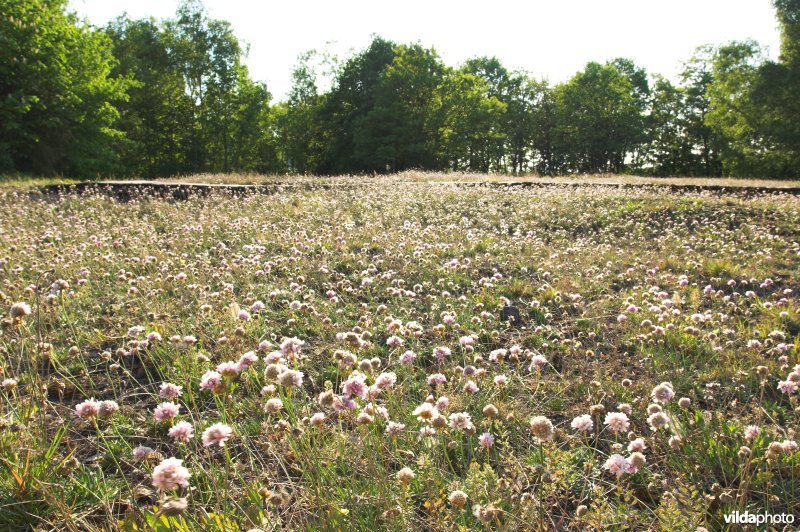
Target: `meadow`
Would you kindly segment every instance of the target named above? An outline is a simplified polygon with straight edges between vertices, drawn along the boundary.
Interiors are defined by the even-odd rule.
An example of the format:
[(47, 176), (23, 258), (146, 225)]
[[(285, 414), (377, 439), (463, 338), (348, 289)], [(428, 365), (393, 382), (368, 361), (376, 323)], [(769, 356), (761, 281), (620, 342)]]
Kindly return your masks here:
[(424, 180), (366, 179), (340, 187), (305, 187), (236, 196), (222, 191), (178, 201), (144, 195), (122, 202), (100, 193), (45, 195), (13, 186), (0, 190), (0, 307), (0, 530), (473, 530), (722, 530), (732, 511), (800, 515), (800, 451), (797, 443), (800, 327), (800, 197), (780, 192), (713, 192), (556, 185), (506, 188)]

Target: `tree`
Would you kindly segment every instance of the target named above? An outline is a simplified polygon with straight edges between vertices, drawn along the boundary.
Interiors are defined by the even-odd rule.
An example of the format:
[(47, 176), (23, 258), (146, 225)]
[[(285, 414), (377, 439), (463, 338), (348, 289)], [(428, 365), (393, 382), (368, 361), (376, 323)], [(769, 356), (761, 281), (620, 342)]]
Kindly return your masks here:
[(502, 149), (505, 136), (503, 130), (503, 117), (507, 105), (494, 96), (487, 96), (489, 85), (485, 80), (475, 75), (456, 70), (447, 70), (441, 84), (437, 87), (433, 113), (438, 141), (438, 165), (455, 170), (464, 169), (485, 172), (502, 156)]
[(126, 77), (132, 81), (128, 91), (128, 100), (118, 105), (120, 116), (118, 127), (125, 133), (126, 141), (122, 150), (122, 161), (125, 173), (146, 177), (173, 175), (187, 171), (188, 132), (194, 128), (193, 106), (182, 77), (168, 48), (168, 42), (160, 25), (154, 20), (131, 20), (123, 16), (110, 23), (106, 30), (113, 43), (113, 53), (119, 62), (113, 71), (116, 75)]
[(675, 176), (686, 175), (692, 164), (693, 154), (688, 131), (686, 92), (683, 88), (674, 86), (670, 81), (660, 76), (655, 78), (654, 86), (651, 94), (651, 108), (648, 118), (648, 142), (644, 164), (644, 169), (658, 176)]
[(320, 127), (319, 137), (322, 150), (315, 168), (315, 172), (327, 174), (367, 171), (386, 171), (372, 154), (363, 152), (364, 143), (369, 139), (362, 138), (362, 148), (357, 149), (356, 138), (360, 133), (369, 113), (373, 112), (378, 88), (385, 70), (394, 61), (396, 44), (376, 36), (365, 50), (349, 59), (335, 77), (331, 91), (321, 98), (318, 122)]
[(0, 49), (4, 54), (0, 64), (0, 169), (47, 175), (59, 173), (87, 177), (115, 170), (117, 161), (117, 149), (123, 137), (114, 124), (119, 115), (116, 105), (124, 99), (128, 80), (111, 75), (116, 62), (111, 52), (111, 44), (107, 36), (80, 23), (74, 15), (66, 12), (67, 0), (5, 0), (0, 18)]
[(445, 68), (435, 51), (416, 44), (396, 46), (392, 61), (380, 73), (374, 86), (373, 105), (356, 123), (353, 147), (357, 171), (399, 171), (412, 168), (437, 169), (440, 164), (437, 157), (439, 146), (438, 129), (432, 121), (436, 92), (444, 77)]
[(316, 84), (316, 72), (311, 62), (316, 53), (312, 51), (302, 55), (292, 74), (293, 82), (288, 100), (282, 107), (277, 119), (280, 141), (283, 148), (283, 158), (288, 169), (296, 173), (303, 174), (313, 173), (317, 165), (317, 160), (321, 149), (319, 145), (319, 125), (318, 121), (321, 101)]
[(592, 63), (566, 83), (556, 88), (558, 123), (564, 137), (571, 139), (571, 146), (565, 154), (567, 170), (581, 172), (622, 172), (625, 166), (626, 157), (634, 151), (643, 140), (643, 121), (640, 103), (636, 95), (636, 88), (629, 77), (613, 64)]
[(717, 49), (712, 62), (713, 81), (708, 87), (708, 94), (710, 102), (709, 110), (706, 116), (706, 123), (721, 140), (720, 158), (722, 162), (724, 171), (727, 175), (746, 176), (763, 175), (770, 172), (772, 165), (769, 159), (773, 153), (769, 141), (763, 133), (758, 107), (755, 103), (753, 90), (758, 80), (760, 66), (763, 62), (763, 54), (761, 49), (754, 41), (730, 43)]

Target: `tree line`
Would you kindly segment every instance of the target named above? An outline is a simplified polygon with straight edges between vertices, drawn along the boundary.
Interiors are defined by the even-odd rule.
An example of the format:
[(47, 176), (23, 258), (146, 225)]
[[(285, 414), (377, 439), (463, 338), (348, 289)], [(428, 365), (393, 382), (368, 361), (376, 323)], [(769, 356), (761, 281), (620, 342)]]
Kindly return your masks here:
[(782, 36), (779, 60), (769, 61), (758, 43), (748, 41), (701, 47), (684, 63), (678, 84), (645, 70), (627, 58), (589, 63), (566, 82), (555, 84), (506, 68), (498, 58), (478, 56), (456, 67), (446, 65), (433, 49), (375, 37), (367, 48), (331, 66), (330, 89), (320, 89), (319, 57), (312, 52), (302, 55), (293, 72), (293, 86), (285, 101), (273, 102), (266, 85), (252, 79), (244, 62), (248, 51), (227, 22), (209, 18), (198, 0), (185, 0), (169, 20), (118, 18), (103, 28), (90, 27), (67, 9), (67, 0), (0, 0), (0, 172), (39, 175), (156, 177), (204, 172), (245, 172), (315, 174), (380, 173), (410, 169), (555, 174), (612, 172), (686, 176), (799, 177), (800, 169), (800, 0), (773, 0)]

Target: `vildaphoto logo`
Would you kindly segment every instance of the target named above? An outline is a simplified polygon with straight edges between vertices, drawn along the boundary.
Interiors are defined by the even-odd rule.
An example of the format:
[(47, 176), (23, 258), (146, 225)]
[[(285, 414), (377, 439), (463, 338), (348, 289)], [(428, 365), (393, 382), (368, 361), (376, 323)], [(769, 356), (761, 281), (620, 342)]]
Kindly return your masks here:
[(725, 524), (754, 524), (758, 525), (769, 524), (792, 524), (795, 520), (794, 515), (790, 514), (751, 513), (748, 511), (743, 512), (735, 511), (724, 516)]

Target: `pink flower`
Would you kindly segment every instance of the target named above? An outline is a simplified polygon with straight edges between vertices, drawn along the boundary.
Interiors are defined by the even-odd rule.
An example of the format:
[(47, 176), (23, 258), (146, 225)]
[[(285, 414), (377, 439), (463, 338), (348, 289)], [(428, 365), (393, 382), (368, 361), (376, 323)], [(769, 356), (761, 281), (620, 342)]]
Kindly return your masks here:
[(305, 344), (305, 342), (295, 337), (290, 338), (285, 338), (281, 344), (280, 349), (284, 356), (288, 356), (290, 354), (295, 354), (299, 353), (302, 348)]
[(757, 437), (760, 434), (761, 430), (758, 426), (752, 425), (747, 425), (744, 430), (744, 437), (747, 441), (751, 441)]
[(478, 441), (479, 445), (487, 449), (491, 448), (494, 443), (494, 438), (491, 433), (486, 432), (479, 436)]
[(494, 377), (493, 381), (495, 385), (500, 386), (504, 386), (506, 385), (508, 380), (505, 374), (499, 374)]
[(208, 427), (202, 434), (202, 442), (205, 447), (211, 446), (218, 443), (220, 447), (224, 447), (225, 444), (231, 436), (233, 431), (230, 426), (221, 423), (217, 423)]
[(440, 346), (433, 349), (433, 354), (437, 360), (441, 361), (450, 356), (452, 351), (446, 347)]
[(605, 463), (603, 467), (610, 472), (614, 474), (619, 478), (624, 474), (629, 473), (631, 466), (627, 459), (621, 455), (617, 454), (612, 454)]
[(606, 415), (604, 422), (608, 426), (616, 433), (621, 432), (619, 431), (626, 432), (628, 429), (630, 424), (629, 423), (628, 416), (622, 412), (613, 412)]
[(375, 381), (375, 385), (380, 389), (388, 389), (392, 388), (395, 384), (397, 379), (397, 375), (393, 372), (386, 372), (379, 374)]
[(633, 453), (634, 452), (642, 452), (647, 448), (645, 440), (641, 438), (636, 438), (629, 443), (627, 448), (629, 452)]
[(386, 341), (387, 346), (392, 347), (398, 347), (403, 345), (404, 344), (404, 340), (398, 336), (394, 335), (389, 337)]
[(218, 372), (214, 371), (208, 371), (201, 377), (200, 388), (203, 389), (209, 390), (215, 393), (221, 393), (224, 389), (224, 384), (222, 380), (222, 376)]
[(467, 431), (471, 431), (475, 428), (471, 420), (470, 414), (463, 412), (459, 412), (457, 413), (453, 413), (448, 416), (450, 427), (457, 430)]
[(546, 358), (540, 354), (535, 354), (531, 359), (531, 365), (530, 367), (531, 371), (535, 371), (539, 372), (541, 369), (547, 362)]
[(175, 399), (182, 395), (182, 390), (182, 386), (181, 386), (166, 382), (161, 385), (159, 392), (160, 397), (167, 399)]
[(656, 401), (663, 403), (666, 403), (673, 398), (675, 394), (673, 390), (672, 384), (668, 382), (663, 382), (658, 385), (654, 387), (651, 393), (651, 397)]
[(479, 390), (479, 388), (475, 382), (471, 380), (469, 380), (464, 386), (463, 390), (471, 395), (472, 395), (476, 394)]
[(169, 436), (174, 439), (185, 443), (189, 441), (193, 436), (194, 432), (193, 427), (188, 421), (180, 421), (170, 428), (168, 432)]
[(98, 415), (100, 410), (101, 402), (97, 401), (93, 398), (90, 399), (78, 404), (75, 409), (76, 415), (82, 418), (92, 418)]
[(431, 386), (435, 386), (447, 382), (447, 378), (441, 373), (436, 373), (428, 376), (427, 380), (427, 384)]
[(438, 398), (436, 402), (436, 408), (440, 411), (445, 411), (448, 409), (449, 405), (449, 398), (445, 396), (441, 396), (443, 397)]
[(188, 481), (191, 475), (188, 470), (182, 464), (182, 460), (172, 457), (164, 460), (154, 469), (152, 476), (152, 485), (158, 489), (165, 490), (170, 490), (180, 486), (186, 488), (190, 485)]
[(590, 432), (593, 430), (594, 424), (592, 417), (588, 414), (584, 414), (576, 417), (572, 420), (571, 425), (572, 428), (581, 432)]
[(792, 394), (797, 392), (798, 388), (798, 383), (790, 380), (785, 380), (778, 383), (777, 389), (781, 391), (782, 393), (787, 394)]
[(154, 409), (154, 416), (157, 422), (163, 422), (172, 419), (178, 415), (180, 409), (180, 405), (170, 402), (163, 402)]
[(238, 362), (238, 365), (241, 371), (247, 370), (251, 366), (256, 363), (259, 359), (257, 355), (252, 351), (248, 351), (241, 356)]
[(358, 373), (353, 373), (349, 378), (342, 383), (342, 392), (346, 397), (357, 396), (363, 399), (366, 395), (367, 391), (367, 387), (364, 381), (364, 377)]
[(408, 349), (400, 358), (400, 362), (403, 364), (408, 365), (412, 364), (416, 357), (416, 355), (413, 351), (409, 350)]
[(475, 344), (475, 340), (476, 339), (471, 336), (464, 336), (460, 337), (459, 342), (462, 347), (472, 346)]
[(237, 362), (230, 361), (226, 361), (221, 363), (216, 366), (216, 371), (224, 377), (230, 378), (231, 377), (235, 377), (240, 372), (241, 368)]

